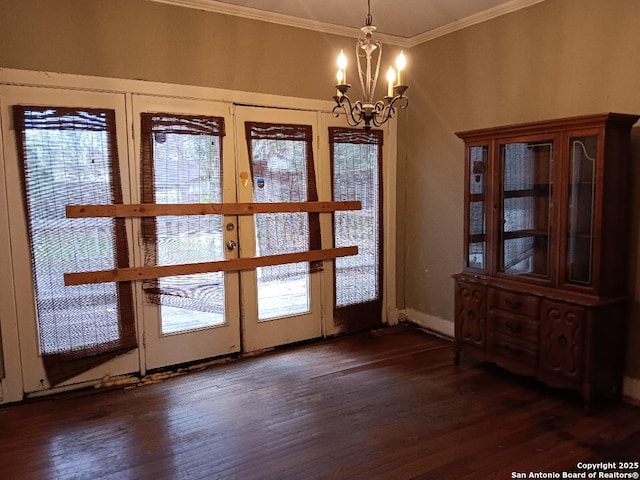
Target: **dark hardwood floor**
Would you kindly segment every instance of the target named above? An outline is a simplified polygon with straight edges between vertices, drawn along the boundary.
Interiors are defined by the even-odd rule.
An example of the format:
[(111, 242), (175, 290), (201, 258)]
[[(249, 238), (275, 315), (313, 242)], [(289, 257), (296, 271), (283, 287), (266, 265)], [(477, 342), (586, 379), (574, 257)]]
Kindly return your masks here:
[(496, 368), (474, 366), (464, 358), (459, 368), (453, 366), (453, 344), (409, 327), (394, 327), (380, 331), (361, 333), (270, 352), (258, 357), (240, 359), (159, 383), (117, 390), (82, 392), (0, 408), (0, 479), (181, 479), (484, 479), (529, 478), (529, 472), (578, 471), (577, 462), (627, 460), (640, 461), (640, 409), (627, 404), (607, 403), (586, 416), (579, 398), (506, 373)]

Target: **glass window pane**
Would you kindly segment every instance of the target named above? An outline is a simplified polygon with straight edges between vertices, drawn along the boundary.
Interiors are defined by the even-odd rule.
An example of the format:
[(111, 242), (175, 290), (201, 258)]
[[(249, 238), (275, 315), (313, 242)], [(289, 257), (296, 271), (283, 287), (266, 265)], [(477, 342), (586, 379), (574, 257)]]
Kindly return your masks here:
[[(308, 176), (307, 139), (300, 140), (287, 138), (253, 138), (251, 142), (251, 161), (255, 202), (304, 202), (308, 200)], [(257, 267), (258, 315), (260, 321), (308, 313), (310, 305), (309, 262)], [(279, 213), (275, 214), (254, 214), (256, 237), (256, 255), (261, 256), (309, 251), (309, 216), (305, 213)]]
[(339, 258), (335, 260), (335, 307), (338, 308), (373, 301), (379, 299), (380, 228), (379, 221), (380, 204), (379, 189), (379, 145), (375, 143), (340, 143), (338, 139), (333, 145), (333, 191), (334, 201), (361, 201), (362, 209), (358, 211), (339, 211), (334, 213), (334, 225), (335, 247), (342, 247), (354, 245), (358, 246), (358, 255)]
[(486, 265), (486, 173), (488, 150), (488, 146), (477, 146), (469, 148), (469, 221), (468, 230), (469, 234), (468, 243), (468, 255), (467, 266), (471, 268), (484, 269)]
[[(148, 150), (143, 149), (143, 196), (159, 204), (222, 203), (222, 138), (219, 133), (223, 120), (212, 117), (196, 117), (153, 114), (143, 114), (143, 124), (150, 123), (146, 128)], [(162, 334), (172, 334), (196, 329), (213, 327), (225, 324), (225, 281), (223, 272), (164, 277), (153, 281), (153, 287), (146, 290), (155, 292), (151, 299), (159, 300)], [(219, 261), (225, 258), (223, 243), (223, 215), (206, 215), (202, 216), (160, 216), (152, 219), (152, 236), (146, 244), (146, 265), (169, 265)]]
[(573, 283), (590, 284), (592, 272), (594, 225), (593, 226), (594, 213), (595, 161), (597, 157), (597, 136), (570, 138), (570, 166), (569, 205), (567, 249), (567, 260), (568, 280)]
[(551, 175), (553, 144), (548, 142), (523, 142), (503, 145), (501, 149), (502, 167), (502, 243), (501, 270), (507, 274), (549, 277), (550, 252), (549, 237), (550, 233)]
[[(23, 137), (25, 187), (31, 243), (33, 275), (35, 284), (38, 330), (40, 337), (40, 349), (43, 354), (75, 352), (118, 341), (120, 337), (118, 288), (115, 283), (90, 284), (65, 287), (63, 277), (64, 273), (116, 269), (115, 220), (110, 218), (90, 218), (66, 219), (65, 206), (72, 204), (114, 204), (110, 137), (103, 114), (83, 111), (59, 113), (52, 109), (24, 113), (26, 126)], [(29, 129), (30, 116), (37, 125)]]

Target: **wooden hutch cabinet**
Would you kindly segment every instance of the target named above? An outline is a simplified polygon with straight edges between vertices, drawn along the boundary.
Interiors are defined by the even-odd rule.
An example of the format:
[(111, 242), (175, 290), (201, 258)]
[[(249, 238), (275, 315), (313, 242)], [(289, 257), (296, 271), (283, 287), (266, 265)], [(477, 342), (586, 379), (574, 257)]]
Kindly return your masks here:
[(587, 410), (597, 391), (621, 395), (626, 328), (628, 225), (627, 210), (631, 128), (640, 117), (620, 114), (602, 114), (456, 133), (465, 143), (464, 271), (455, 276), (455, 333), (456, 365), (462, 352), (480, 361), (493, 362), (515, 373), (533, 376), (550, 386), (574, 389), (582, 394)]

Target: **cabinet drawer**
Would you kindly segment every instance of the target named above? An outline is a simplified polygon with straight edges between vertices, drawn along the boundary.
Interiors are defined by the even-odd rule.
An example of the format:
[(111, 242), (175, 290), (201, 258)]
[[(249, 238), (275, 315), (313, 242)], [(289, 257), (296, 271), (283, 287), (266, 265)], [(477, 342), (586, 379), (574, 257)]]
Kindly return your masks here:
[(488, 337), (489, 349), (493, 352), (501, 355), (527, 364), (533, 366), (537, 366), (537, 350), (536, 345), (528, 342), (518, 340), (510, 336), (492, 332)]
[(539, 299), (533, 296), (502, 290), (491, 288), (488, 294), (488, 305), (490, 309), (496, 309), (510, 312), (521, 315), (537, 318), (539, 307)]
[(539, 325), (537, 321), (531, 320), (524, 317), (520, 317), (498, 310), (492, 310), (489, 315), (489, 328), (494, 331), (500, 333), (510, 336), (518, 337), (531, 342), (538, 343), (538, 337)]

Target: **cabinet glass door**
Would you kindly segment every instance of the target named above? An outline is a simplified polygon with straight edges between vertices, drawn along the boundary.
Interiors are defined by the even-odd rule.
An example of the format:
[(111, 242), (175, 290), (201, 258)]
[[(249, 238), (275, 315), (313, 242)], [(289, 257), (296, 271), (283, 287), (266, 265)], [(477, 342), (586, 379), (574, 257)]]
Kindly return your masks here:
[(597, 144), (597, 136), (582, 136), (580, 137), (571, 137), (569, 141), (570, 149), (569, 195), (567, 240), (567, 274), (569, 283), (588, 285), (592, 280), (592, 269), (594, 230), (594, 203), (595, 171), (598, 145)]
[(484, 270), (486, 267), (486, 174), (488, 155), (488, 146), (483, 145), (479, 146), (470, 146), (468, 153), (469, 158), (468, 165), (469, 170), (468, 173), (469, 208), (467, 229), (468, 231), (468, 248), (467, 267), (470, 268)]
[(548, 278), (550, 274), (550, 219), (552, 200), (552, 186), (553, 140), (506, 143), (501, 145), (501, 206), (502, 210), (500, 271), (512, 275)]

